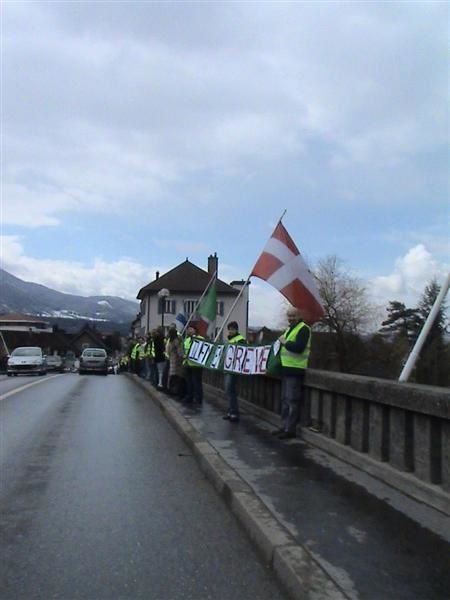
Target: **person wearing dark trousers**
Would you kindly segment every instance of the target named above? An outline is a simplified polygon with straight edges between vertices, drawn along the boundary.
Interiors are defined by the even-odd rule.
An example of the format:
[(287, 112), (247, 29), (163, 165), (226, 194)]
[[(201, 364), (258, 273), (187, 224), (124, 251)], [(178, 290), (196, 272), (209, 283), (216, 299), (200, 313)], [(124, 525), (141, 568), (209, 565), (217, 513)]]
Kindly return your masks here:
[(156, 365), (157, 375), (157, 384), (156, 386), (159, 391), (165, 389), (165, 377), (167, 358), (165, 351), (165, 344), (164, 331), (162, 327), (159, 327), (153, 337), (154, 361)]
[(289, 326), (279, 339), (281, 346), (280, 352), (281, 370), (281, 427), (271, 433), (281, 439), (291, 439), (297, 436), (296, 431), (300, 416), (304, 375), (307, 368), (311, 347), (311, 330), (309, 326), (303, 319), (303, 312), (299, 309), (290, 306), (287, 311), (287, 315)]
[[(231, 373), (224, 373), (224, 387), (229, 406), (227, 414), (222, 418), (235, 423), (240, 421), (240, 415), (239, 406), (236, 388), (236, 382), (237, 376)], [(235, 344), (246, 345), (247, 343), (245, 338), (240, 334), (238, 329), (239, 327), (237, 321), (232, 321), (227, 326), (228, 336), (228, 344)]]
[(193, 341), (193, 338), (204, 339), (203, 337), (197, 334), (197, 330), (194, 325), (190, 325), (187, 329), (187, 335), (184, 341), (184, 361), (185, 371), (184, 371), (186, 386), (186, 395), (183, 399), (183, 402), (188, 403), (193, 403), (194, 401), (200, 404), (203, 402), (203, 385), (202, 381), (203, 371), (202, 367), (188, 359), (189, 352)]

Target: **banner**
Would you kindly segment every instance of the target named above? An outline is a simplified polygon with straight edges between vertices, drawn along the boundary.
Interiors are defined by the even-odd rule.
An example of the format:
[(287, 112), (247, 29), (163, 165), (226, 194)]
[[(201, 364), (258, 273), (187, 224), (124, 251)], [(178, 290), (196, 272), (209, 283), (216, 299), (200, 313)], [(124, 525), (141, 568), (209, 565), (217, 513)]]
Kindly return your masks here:
[(228, 373), (247, 375), (268, 375), (275, 376), (279, 374), (279, 355), (281, 346), (278, 341), (271, 345), (257, 346), (253, 346), (234, 344), (223, 344), (210, 342), (202, 339), (194, 338), (188, 356), (189, 360), (205, 368), (222, 371)]

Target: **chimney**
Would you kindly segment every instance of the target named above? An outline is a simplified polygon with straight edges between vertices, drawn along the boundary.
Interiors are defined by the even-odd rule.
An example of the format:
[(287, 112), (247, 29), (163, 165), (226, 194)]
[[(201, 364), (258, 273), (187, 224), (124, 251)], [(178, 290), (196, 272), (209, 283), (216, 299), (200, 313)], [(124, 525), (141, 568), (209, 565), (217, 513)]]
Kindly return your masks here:
[(156, 271), (156, 280), (160, 279), (159, 278), (159, 271)]
[(208, 257), (208, 272), (211, 277), (216, 271), (216, 276), (218, 276), (218, 262), (217, 253), (213, 253), (215, 254)]

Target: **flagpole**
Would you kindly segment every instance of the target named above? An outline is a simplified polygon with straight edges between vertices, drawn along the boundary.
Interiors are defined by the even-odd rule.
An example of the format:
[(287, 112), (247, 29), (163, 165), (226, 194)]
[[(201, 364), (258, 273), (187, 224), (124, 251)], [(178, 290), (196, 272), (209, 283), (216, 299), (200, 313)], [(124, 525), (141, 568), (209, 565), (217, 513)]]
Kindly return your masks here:
[[(221, 334), (224, 328), (225, 324), (230, 316), (236, 305), (243, 293), (249, 282), (252, 275), (250, 274), (247, 279), (245, 283), (242, 287), (231, 308), (223, 322), (223, 323), (214, 340), (214, 342), (216, 342)], [(284, 209), (284, 210), (277, 224), (277, 226), (281, 222), (285, 215), (288, 209)]]
[(429, 314), (418, 338), (399, 377), (399, 382), (406, 382), (408, 379), (415, 365), (416, 361), (419, 356), (424, 343), (447, 293), (450, 286), (450, 273), (449, 271), (446, 281), (443, 285), (437, 297)]
[(186, 323), (183, 328), (180, 335), (184, 335), (184, 334), (193, 318), (201, 302), (208, 291), (211, 285), (216, 278), (217, 274), (217, 269), (212, 276), (208, 284), (203, 293), (197, 302)]
[(239, 292), (239, 293), (232, 305), (232, 306), (224, 320), (222, 325), (214, 339), (214, 343), (217, 341), (222, 332), (227, 321), (235, 307), (238, 301), (242, 295), (248, 284), (250, 280), (251, 276), (251, 274), (250, 274)]

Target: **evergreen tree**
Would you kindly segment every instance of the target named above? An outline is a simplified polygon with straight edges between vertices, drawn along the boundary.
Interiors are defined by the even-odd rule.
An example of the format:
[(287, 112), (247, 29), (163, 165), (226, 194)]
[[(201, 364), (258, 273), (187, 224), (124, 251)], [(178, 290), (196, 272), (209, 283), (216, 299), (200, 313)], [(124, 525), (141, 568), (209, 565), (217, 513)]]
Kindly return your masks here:
[(380, 333), (391, 333), (396, 337), (400, 337), (411, 342), (417, 337), (421, 327), (421, 320), (419, 312), (419, 309), (406, 308), (404, 303), (397, 301), (390, 301), (387, 309), (388, 317), (386, 320), (382, 322), (382, 326), (380, 329)]
[[(447, 385), (449, 380), (449, 366), (447, 360), (448, 354), (446, 350), (444, 339), (444, 335), (446, 320), (445, 311), (447, 310), (444, 302), (439, 309), (438, 313), (428, 334), (418, 360), (416, 368), (415, 378), (417, 382), (434, 385)], [(434, 279), (426, 287), (419, 303), (418, 312), (421, 328), (422, 328), (433, 306), (440, 291), (440, 287)]]

